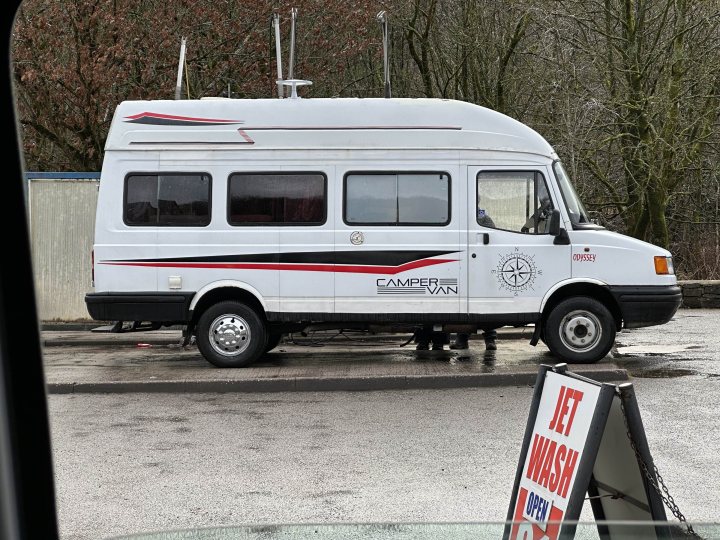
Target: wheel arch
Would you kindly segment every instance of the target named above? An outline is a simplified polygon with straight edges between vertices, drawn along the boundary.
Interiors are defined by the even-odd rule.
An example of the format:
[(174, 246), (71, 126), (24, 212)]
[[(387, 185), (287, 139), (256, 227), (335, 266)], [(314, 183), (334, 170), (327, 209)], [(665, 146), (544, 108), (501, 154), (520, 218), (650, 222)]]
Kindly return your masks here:
[(593, 298), (605, 305), (612, 315), (616, 326), (616, 330), (621, 330), (622, 326), (622, 313), (616, 299), (609, 290), (606, 283), (597, 280), (584, 280), (580, 281), (572, 281), (560, 283), (550, 290), (544, 299), (541, 308), (543, 327), (548, 315), (556, 305), (567, 298), (578, 296), (583, 296)]
[(255, 309), (260, 317), (266, 320), (266, 305), (261, 294), (253, 287), (245, 283), (231, 280), (222, 280), (208, 284), (197, 292), (193, 298), (189, 307), (192, 324), (196, 324), (201, 314), (212, 305), (222, 301), (233, 300), (245, 303)]

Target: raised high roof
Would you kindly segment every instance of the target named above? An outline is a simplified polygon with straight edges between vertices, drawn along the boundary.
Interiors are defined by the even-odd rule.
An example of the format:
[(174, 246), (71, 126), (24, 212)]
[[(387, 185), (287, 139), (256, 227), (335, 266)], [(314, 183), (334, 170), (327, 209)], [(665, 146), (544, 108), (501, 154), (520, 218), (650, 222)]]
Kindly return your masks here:
[(106, 150), (153, 148), (223, 147), (227, 148), (280, 149), (330, 148), (341, 149), (375, 149), (396, 148), (419, 149), (436, 148), (498, 150), (536, 154), (551, 158), (557, 157), (551, 146), (536, 132), (527, 126), (507, 116), (483, 107), (459, 101), (434, 99), (320, 98), (316, 99), (215, 99), (164, 101), (126, 101), (118, 106), (106, 144)]

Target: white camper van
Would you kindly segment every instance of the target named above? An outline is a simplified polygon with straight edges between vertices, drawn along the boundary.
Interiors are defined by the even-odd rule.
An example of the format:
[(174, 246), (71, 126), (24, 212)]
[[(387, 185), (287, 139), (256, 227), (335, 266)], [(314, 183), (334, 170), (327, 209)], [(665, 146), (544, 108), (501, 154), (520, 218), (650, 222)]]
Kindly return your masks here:
[(246, 366), (275, 346), (283, 334), (321, 324), (323, 328), (421, 328), (469, 331), (506, 325), (535, 324), (533, 345), (541, 338), (558, 358), (568, 362), (595, 362), (607, 354), (619, 329), (661, 324), (670, 320), (682, 301), (669, 251), (607, 230), (590, 222), (555, 151), (538, 133), (505, 115), (464, 102), (429, 99), (309, 99), (217, 100), (123, 102), (117, 109), (107, 141), (98, 202), (94, 251), (94, 292), (85, 297), (90, 315), (97, 320), (151, 321), (157, 325), (182, 324), (207, 360), (220, 367)]

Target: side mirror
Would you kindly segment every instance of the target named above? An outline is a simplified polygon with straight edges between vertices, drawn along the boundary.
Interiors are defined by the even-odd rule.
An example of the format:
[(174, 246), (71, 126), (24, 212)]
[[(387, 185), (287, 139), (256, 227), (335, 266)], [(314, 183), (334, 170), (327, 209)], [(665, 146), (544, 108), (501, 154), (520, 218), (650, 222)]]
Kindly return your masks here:
[(561, 219), (559, 210), (554, 209), (551, 214), (549, 220), (548, 232), (555, 237), (553, 241), (553, 245), (570, 245), (570, 239), (566, 229), (560, 227), (560, 221)]
[(551, 213), (549, 220), (548, 232), (553, 236), (557, 237), (560, 233), (561, 227), (560, 229), (561, 218), (559, 209), (554, 209)]

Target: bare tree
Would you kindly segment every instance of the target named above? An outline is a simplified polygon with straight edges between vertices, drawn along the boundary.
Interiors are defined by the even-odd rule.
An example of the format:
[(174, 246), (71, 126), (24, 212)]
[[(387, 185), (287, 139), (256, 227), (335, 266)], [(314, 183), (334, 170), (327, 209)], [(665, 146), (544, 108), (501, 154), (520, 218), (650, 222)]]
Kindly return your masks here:
[(615, 210), (629, 234), (668, 248), (670, 239), (666, 215), (673, 197), (693, 174), (702, 174), (697, 167), (704, 154), (716, 152), (711, 141), (719, 110), (720, 73), (718, 63), (706, 61), (718, 52), (718, 26), (720, 19), (716, 5), (714, 10), (700, 3), (690, 4), (683, 0), (565, 0), (561, 3), (565, 11), (556, 15), (565, 22), (557, 38), (574, 51), (572, 61), (592, 66), (592, 72), (568, 70), (568, 74), (583, 77), (582, 81), (573, 81), (577, 106), (590, 105), (596, 110), (592, 122), (587, 124), (593, 144), (581, 150), (578, 157), (584, 167), (605, 189), (604, 205)]
[(183, 0), (71, 0), (49, 3), (43, 0), (26, 0), (18, 16), (13, 35), (13, 61), (26, 159), (29, 168), (43, 170), (100, 170), (104, 143), (115, 106), (125, 99), (171, 99), (174, 91), (178, 47), (181, 35), (189, 38), (188, 67), (184, 91), (184, 97), (228, 95), (257, 98), (272, 96), (275, 88), (274, 60), (269, 21), (274, 10), (287, 15), (292, 4), (300, 8), (298, 46), (302, 50), (296, 70), (299, 76), (314, 79), (315, 85), (306, 95), (335, 95), (347, 86), (346, 68), (371, 51), (380, 58), (379, 37), (373, 42), (371, 24), (377, 5), (373, 2), (315, 2), (308, 0), (281, 3), (268, 0), (224, 0), (188, 2)]

